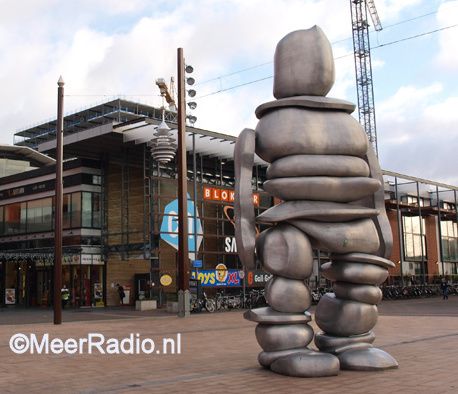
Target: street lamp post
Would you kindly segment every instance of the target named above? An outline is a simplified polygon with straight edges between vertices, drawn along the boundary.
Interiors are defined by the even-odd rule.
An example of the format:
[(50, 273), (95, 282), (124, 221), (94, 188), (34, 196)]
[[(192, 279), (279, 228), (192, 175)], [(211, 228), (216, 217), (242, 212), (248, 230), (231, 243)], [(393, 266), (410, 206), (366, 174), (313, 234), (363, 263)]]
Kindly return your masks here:
[(62, 139), (63, 127), (63, 108), (64, 86), (64, 81), (61, 75), (58, 82), (58, 113), (57, 120), (56, 143), (56, 170), (55, 193), (55, 216), (54, 249), (54, 320), (54, 324), (61, 324), (62, 320), (62, 304), (61, 300), (62, 272), (62, 225), (63, 203), (63, 179), (62, 175), (63, 159), (63, 143)]
[(183, 49), (179, 47), (177, 51), (178, 67), (178, 109), (178, 187), (178, 240), (179, 244), (178, 251), (178, 303), (179, 309), (178, 313), (180, 317), (184, 317), (189, 316), (190, 303), (189, 282), (189, 274), (190, 272), (188, 250), (188, 223), (187, 200), (187, 171), (186, 148), (186, 131), (185, 84), (185, 77)]

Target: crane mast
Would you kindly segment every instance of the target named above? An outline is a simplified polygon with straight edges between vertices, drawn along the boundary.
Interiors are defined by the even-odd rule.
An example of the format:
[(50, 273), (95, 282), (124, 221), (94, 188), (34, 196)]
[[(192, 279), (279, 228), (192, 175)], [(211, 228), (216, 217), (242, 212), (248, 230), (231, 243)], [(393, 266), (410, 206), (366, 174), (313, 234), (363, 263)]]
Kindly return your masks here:
[(376, 31), (382, 30), (380, 20), (373, 0), (350, 0), (352, 23), (352, 29), (354, 53), (357, 91), (359, 123), (361, 123), (371, 144), (378, 157), (378, 152), (376, 128), (375, 111), (373, 88), (369, 35), (369, 24), (367, 18), (367, 10), (369, 12)]

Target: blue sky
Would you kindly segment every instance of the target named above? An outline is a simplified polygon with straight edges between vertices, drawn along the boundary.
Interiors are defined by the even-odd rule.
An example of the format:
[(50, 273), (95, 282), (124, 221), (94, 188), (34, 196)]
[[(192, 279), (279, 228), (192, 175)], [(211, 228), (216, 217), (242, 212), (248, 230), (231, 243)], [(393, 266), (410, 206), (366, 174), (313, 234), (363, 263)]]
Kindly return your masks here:
[[(356, 102), (355, 75), (352, 52), (350, 0), (201, 0), (188, 1), (112, 0), (22, 0), (18, 2), (0, 0), (0, 144), (13, 144), (13, 132), (56, 117), (57, 81), (62, 74), (65, 81), (65, 113), (71, 113), (118, 96), (156, 106), (162, 105), (155, 79), (164, 77), (168, 82), (176, 73), (176, 48), (183, 47), (187, 63), (194, 65), (198, 107), (193, 113), (198, 119), (196, 126), (213, 131), (236, 135), (245, 127), (255, 128), (257, 121), (253, 113), (257, 106), (272, 99), (273, 52), (278, 41), (291, 31), (319, 25), (331, 41), (336, 62), (336, 83), (328, 96)], [(458, 137), (458, 0), (374, 0), (384, 29), (379, 32), (371, 31), (372, 61), (379, 158), (383, 169), (458, 186), (456, 151)]]

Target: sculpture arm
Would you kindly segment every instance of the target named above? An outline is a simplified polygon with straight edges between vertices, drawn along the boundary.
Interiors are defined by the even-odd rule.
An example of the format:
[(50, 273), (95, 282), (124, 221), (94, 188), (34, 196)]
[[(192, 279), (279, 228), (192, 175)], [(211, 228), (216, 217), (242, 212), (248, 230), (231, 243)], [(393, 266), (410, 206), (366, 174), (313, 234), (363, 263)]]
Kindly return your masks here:
[(255, 258), (254, 260), (256, 235), (255, 226), (255, 216), (252, 198), (252, 170), (254, 162), (255, 142), (255, 131), (251, 129), (244, 129), (240, 134), (237, 139), (234, 150), (235, 172), (235, 200), (234, 204), (235, 226), (237, 249), (240, 259), (245, 268), (251, 270), (255, 269)]

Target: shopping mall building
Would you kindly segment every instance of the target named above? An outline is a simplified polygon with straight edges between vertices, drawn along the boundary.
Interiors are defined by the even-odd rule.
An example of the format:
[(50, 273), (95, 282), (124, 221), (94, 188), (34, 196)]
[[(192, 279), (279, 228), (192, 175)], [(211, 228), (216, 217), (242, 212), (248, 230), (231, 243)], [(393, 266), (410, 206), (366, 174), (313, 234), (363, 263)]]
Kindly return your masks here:
[[(176, 299), (178, 248), (178, 176), (176, 159), (162, 165), (152, 159), (149, 143), (162, 117), (160, 109), (120, 99), (116, 99), (64, 117), (63, 214), (63, 281), (70, 290), (71, 306), (113, 306), (118, 304), (117, 283), (124, 286), (129, 304), (140, 298), (156, 298), (160, 306)], [(51, 305), (53, 290), (54, 232), (56, 125), (54, 121), (16, 132), (14, 146), (0, 146), (0, 306), (18, 305), (23, 306)], [(244, 270), (238, 258), (234, 235), (233, 205), (234, 195), (234, 175), (233, 148), (237, 138), (188, 126), (186, 132), (188, 191), (188, 216), (190, 275), (197, 275), (208, 294), (218, 291), (237, 293), (253, 287), (263, 287), (269, 276), (260, 269), (249, 272)], [(387, 284), (436, 284), (441, 275), (447, 275), (450, 281), (458, 280), (457, 187), (384, 171), (385, 202), (393, 233), (394, 248), (391, 260), (397, 265), (391, 271)], [(262, 189), (267, 165), (258, 158), (253, 168), (253, 201), (257, 215), (277, 202)], [(326, 285), (317, 267), (328, 259), (326, 253), (318, 252), (310, 286)], [(176, 123), (176, 113), (166, 110), (166, 121), (172, 129)]]

